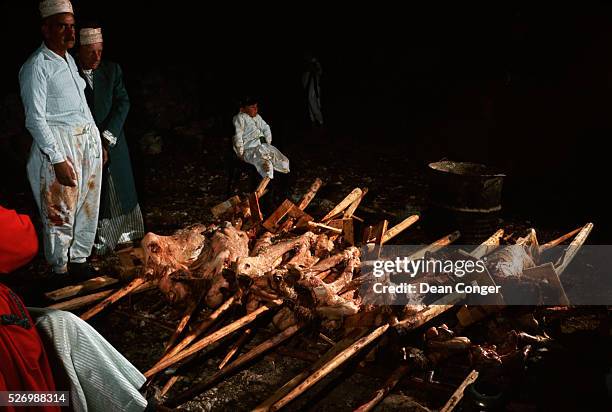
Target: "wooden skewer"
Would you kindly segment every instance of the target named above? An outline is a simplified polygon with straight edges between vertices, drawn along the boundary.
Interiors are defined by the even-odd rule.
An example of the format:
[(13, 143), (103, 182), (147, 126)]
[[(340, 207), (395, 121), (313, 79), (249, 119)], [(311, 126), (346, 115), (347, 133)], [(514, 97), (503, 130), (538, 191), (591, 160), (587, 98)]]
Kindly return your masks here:
[[(255, 320), (256, 318), (270, 310), (271, 308), (267, 306), (262, 306), (250, 314), (249, 314), (205, 337), (194, 343), (189, 347), (170, 358), (160, 361), (156, 365), (146, 372), (144, 374), (145, 377), (149, 378), (155, 374), (173, 365), (189, 356), (202, 350), (212, 344), (220, 340), (226, 336), (240, 329)], [(281, 300), (271, 302), (275, 305), (283, 304)]]
[(164, 397), (175, 384), (181, 379), (181, 375), (174, 375), (168, 380), (160, 392), (160, 397)]
[(404, 363), (395, 369), (389, 377), (384, 384), (382, 388), (375, 392), (374, 397), (369, 401), (354, 410), (354, 412), (367, 412), (372, 410), (376, 405), (382, 401), (397, 384), (410, 369), (410, 364)]
[(219, 364), (218, 369), (223, 369), (226, 365), (233, 357), (244, 343), (253, 333), (253, 329), (249, 328), (250, 329), (246, 329), (236, 342), (232, 346), (224, 358)]
[(470, 373), (456, 390), (444, 406), (439, 412), (451, 412), (459, 403), (463, 397), (466, 387), (474, 382), (479, 377), (479, 372), (473, 369)]
[(103, 301), (99, 303), (81, 316), (81, 319), (87, 320), (94, 316), (114, 303), (125, 296), (144, 284), (146, 281), (142, 278), (136, 278), (127, 285), (108, 297)]
[(297, 205), (298, 209), (303, 210), (309, 205), (322, 185), (322, 180), (317, 177), (310, 187), (308, 191), (302, 198)]
[(165, 406), (172, 407), (176, 407), (190, 400), (204, 391), (224, 377), (228, 375), (240, 367), (281, 343), (302, 329), (304, 325), (300, 324), (296, 324), (286, 329), (279, 334), (261, 343), (223, 369), (217, 372), (206, 381), (201, 384), (197, 385), (167, 402)]
[(342, 230), (337, 228), (336, 228), (320, 223), (310, 221), (306, 223), (308, 224), (308, 226), (312, 228), (319, 228), (331, 231), (331, 232), (339, 234), (342, 234)]
[(294, 388), (315, 371), (319, 369), (330, 360), (343, 351), (360, 338), (368, 331), (364, 328), (360, 329), (357, 329), (339, 342), (331, 348), (321, 357), (310, 366), (290, 380), (267, 399), (255, 408), (254, 408), (252, 412), (268, 412), (271, 406), (291, 392)]
[(351, 203), (352, 204), (348, 207), (344, 213), (343, 218), (345, 219), (352, 218), (354, 213), (363, 199), (367, 193), (368, 192), (368, 188), (364, 188), (363, 187), (361, 196)]
[(376, 329), (368, 335), (360, 339), (326, 363), (318, 370), (313, 373), (284, 397), (270, 407), (269, 411), (276, 411), (283, 407), (303, 393), (326, 376), (364, 348), (369, 344), (384, 334), (388, 329), (390, 325), (386, 324)]
[(504, 231), (503, 229), (498, 229), (494, 234), (473, 250), (470, 254), (471, 255), (476, 258), (479, 259), (490, 253), (498, 247), (500, 243), (501, 238), (503, 237)]
[(118, 282), (118, 279), (107, 276), (101, 276), (87, 280), (76, 285), (69, 286), (45, 293), (46, 297), (54, 301), (62, 300), (76, 295), (81, 293), (88, 292), (108, 286), (112, 285)]
[(540, 253), (541, 253), (556, 246), (557, 246), (570, 238), (575, 235), (582, 230), (583, 227), (580, 227), (558, 238), (544, 244), (540, 246)]
[(385, 232), (382, 243), (386, 243), (406, 229), (412, 225), (419, 220), (419, 215), (412, 215), (407, 218), (400, 223)]
[(269, 184), (271, 179), (268, 177), (264, 177), (260, 183), (259, 184), (255, 191), (256, 195), (258, 199), (262, 197), (268, 184)]
[(198, 302), (193, 302), (188, 305), (176, 329), (166, 345), (166, 351), (173, 347), (177, 340), (184, 330), (188, 323), (194, 311), (198, 304)]
[(234, 302), (236, 297), (232, 296), (213, 312), (208, 318), (204, 320), (176, 346), (168, 350), (161, 359), (157, 362), (155, 366), (162, 362), (171, 358), (188, 346), (213, 324), (219, 317), (229, 309)]
[(79, 297), (66, 301), (47, 306), (48, 309), (53, 309), (64, 310), (69, 311), (78, 309), (91, 303), (99, 301), (107, 297), (116, 292), (115, 290), (108, 290)]
[(452, 308), (459, 302), (465, 298), (465, 294), (451, 294), (443, 297), (419, 312), (400, 321), (393, 326), (397, 329), (402, 329), (405, 331), (410, 331), (419, 328), (432, 319)]
[(410, 260), (417, 260), (425, 256), (426, 253), (429, 252), (433, 253), (452, 243), (460, 237), (460, 231), (456, 231), (452, 233), (439, 239), (433, 243), (416, 252), (410, 256)]
[(336, 215), (340, 213), (344, 210), (363, 194), (361, 188), (356, 188), (348, 195), (329, 212), (319, 221), (324, 222), (329, 220)]
[(593, 228), (593, 223), (587, 223), (581, 230), (578, 234), (566, 249), (564, 254), (555, 265), (556, 270), (558, 275), (561, 276), (578, 252), (581, 247), (582, 247)]

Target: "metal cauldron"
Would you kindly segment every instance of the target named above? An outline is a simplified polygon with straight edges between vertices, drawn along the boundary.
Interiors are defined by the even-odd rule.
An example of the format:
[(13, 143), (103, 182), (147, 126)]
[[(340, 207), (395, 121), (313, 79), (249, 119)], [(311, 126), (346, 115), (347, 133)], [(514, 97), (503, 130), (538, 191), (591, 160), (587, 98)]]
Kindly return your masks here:
[(428, 164), (429, 199), (431, 211), (431, 218), (436, 220), (439, 224), (452, 226), (447, 228), (448, 232), (458, 229), (462, 234), (460, 242), (465, 244), (480, 242), (492, 234), (497, 228), (499, 213), (501, 209), (502, 191), (504, 174), (497, 172), (486, 166), (478, 163), (446, 161), (441, 161)]

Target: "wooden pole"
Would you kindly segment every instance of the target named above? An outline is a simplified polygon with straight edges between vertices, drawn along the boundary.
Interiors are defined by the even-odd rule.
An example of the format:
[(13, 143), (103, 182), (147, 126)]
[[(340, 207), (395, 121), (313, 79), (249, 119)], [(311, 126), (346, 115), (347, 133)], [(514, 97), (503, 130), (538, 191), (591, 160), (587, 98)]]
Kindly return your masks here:
[(264, 177), (260, 183), (259, 184), (255, 191), (255, 193), (258, 199), (262, 197), (268, 184), (269, 184), (271, 179), (268, 177)]
[(245, 342), (253, 333), (253, 328), (248, 328), (250, 329), (246, 329), (236, 342), (232, 346), (224, 358), (219, 364), (218, 369), (223, 369), (238, 351)]
[(193, 302), (188, 305), (176, 329), (166, 345), (166, 351), (173, 347), (177, 340), (180, 336), (184, 330), (188, 323), (194, 311), (198, 304), (198, 302)]
[[(257, 318), (271, 309), (269, 306), (262, 306), (250, 314), (249, 314), (205, 337), (194, 343), (189, 347), (170, 358), (159, 362), (144, 374), (145, 377), (149, 378), (155, 374), (173, 365), (191, 355), (200, 351), (230, 334), (253, 322)], [(281, 300), (271, 302), (276, 305), (282, 304)]]
[(589, 223), (584, 226), (565, 251), (564, 255), (561, 257), (555, 266), (556, 271), (559, 276), (561, 276), (578, 252), (585, 242), (588, 236), (594, 227), (593, 223)]
[(368, 192), (368, 188), (363, 188), (360, 197), (353, 201), (349, 207), (346, 210), (343, 216), (344, 219), (347, 219), (352, 218), (354, 213), (363, 199), (367, 193)]
[(472, 370), (461, 384), (452, 395), (440, 412), (451, 412), (459, 403), (463, 397), (466, 387), (476, 381), (479, 375), (479, 372), (475, 370)]
[(319, 369), (329, 361), (347, 348), (368, 331), (364, 328), (360, 329), (357, 329), (328, 350), (324, 355), (317, 360), (309, 367), (297, 375), (280, 388), (266, 400), (255, 408), (254, 408), (252, 412), (265, 412), (269, 411), (272, 405), (286, 396), (299, 384), (310, 375)]
[(556, 246), (557, 246), (570, 238), (575, 235), (582, 230), (583, 227), (580, 227), (558, 238), (544, 244), (540, 246), (540, 250), (539, 248), (540, 253), (541, 253)]
[(385, 232), (382, 243), (386, 243), (406, 229), (412, 225), (419, 220), (419, 215), (412, 215), (407, 218), (400, 223)]
[(480, 259), (494, 250), (500, 245), (500, 241), (504, 234), (504, 229), (498, 229), (494, 234), (482, 243), (471, 252), (470, 251), (470, 255), (478, 259)]
[(80, 319), (87, 320), (94, 316), (111, 305), (117, 301), (130, 293), (145, 283), (145, 279), (141, 278), (136, 278), (127, 285), (108, 297), (103, 301), (99, 303), (91, 309), (82, 315)]
[(310, 187), (308, 191), (302, 198), (297, 205), (298, 209), (303, 210), (309, 205), (322, 185), (322, 180), (317, 177)]
[(416, 252), (410, 256), (410, 260), (417, 260), (424, 257), (427, 252), (431, 252), (431, 253), (435, 252), (452, 243), (460, 237), (460, 231), (456, 231), (439, 239), (433, 243)]
[(176, 346), (168, 350), (161, 359), (157, 362), (155, 366), (162, 362), (171, 358), (188, 346), (204, 332), (224, 313), (231, 307), (235, 300), (235, 296), (232, 296), (213, 312), (209, 317), (204, 320)]
[(76, 285), (73, 285), (45, 293), (45, 296), (49, 299), (55, 301), (61, 300), (80, 294), (103, 288), (114, 284), (118, 282), (118, 279), (107, 276), (101, 276), (87, 280)]
[(396, 368), (385, 382), (382, 388), (375, 392), (374, 397), (369, 401), (354, 410), (354, 412), (366, 412), (370, 411), (384, 399), (410, 369), (410, 365), (408, 363), (404, 363), (397, 368)]
[(329, 212), (319, 221), (324, 222), (329, 220), (336, 215), (343, 211), (356, 200), (362, 195), (362, 191), (360, 188), (356, 188), (348, 195)]
[(386, 324), (376, 329), (368, 335), (362, 338), (337, 355), (312, 374), (290, 392), (284, 397), (270, 407), (269, 411), (275, 411), (280, 409), (296, 398), (333, 371), (339, 367), (356, 354), (360, 352), (361, 350), (384, 334), (388, 329), (390, 325)]
[(270, 349), (276, 346), (292, 336), (300, 330), (304, 326), (300, 324), (296, 324), (286, 329), (279, 334), (263, 342), (249, 351), (237, 359), (229, 365), (216, 373), (203, 383), (195, 386), (179, 395), (175, 398), (167, 402), (165, 406), (172, 407), (176, 407), (188, 401), (203, 392), (221, 379), (247, 363), (261, 355)]

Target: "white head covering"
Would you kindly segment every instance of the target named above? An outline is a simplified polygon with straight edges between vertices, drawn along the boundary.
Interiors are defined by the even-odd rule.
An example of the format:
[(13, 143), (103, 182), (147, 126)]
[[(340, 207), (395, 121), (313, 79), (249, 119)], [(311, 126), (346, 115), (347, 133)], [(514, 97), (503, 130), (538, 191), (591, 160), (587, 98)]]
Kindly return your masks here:
[(70, 13), (74, 14), (73, 8), (71, 2), (68, 0), (43, 0), (39, 5), (39, 9), (41, 14), (41, 18), (45, 18), (52, 15), (63, 13)]
[(80, 30), (80, 45), (87, 45), (104, 42), (103, 41), (101, 28), (84, 28)]

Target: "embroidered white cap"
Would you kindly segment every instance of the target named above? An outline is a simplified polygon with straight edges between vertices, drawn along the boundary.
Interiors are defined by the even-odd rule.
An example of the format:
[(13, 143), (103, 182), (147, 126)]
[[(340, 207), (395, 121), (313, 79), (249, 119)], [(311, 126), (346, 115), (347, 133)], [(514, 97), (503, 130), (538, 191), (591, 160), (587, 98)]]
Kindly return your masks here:
[(88, 45), (98, 43), (102, 43), (103, 41), (102, 32), (102, 28), (84, 28), (80, 30), (80, 45)]
[(74, 14), (73, 8), (71, 2), (68, 0), (43, 0), (39, 5), (39, 10), (43, 19), (49, 16), (62, 13), (70, 13)]

